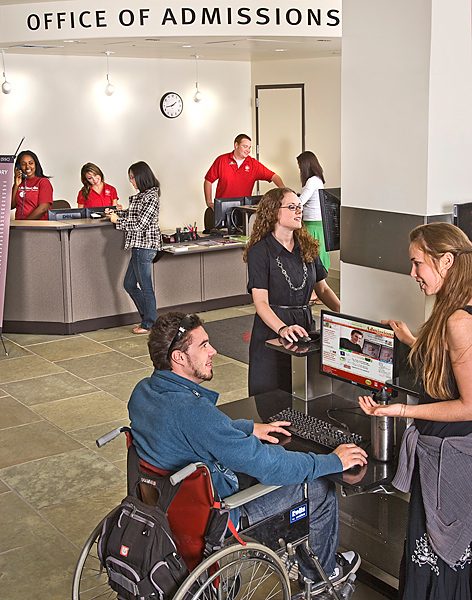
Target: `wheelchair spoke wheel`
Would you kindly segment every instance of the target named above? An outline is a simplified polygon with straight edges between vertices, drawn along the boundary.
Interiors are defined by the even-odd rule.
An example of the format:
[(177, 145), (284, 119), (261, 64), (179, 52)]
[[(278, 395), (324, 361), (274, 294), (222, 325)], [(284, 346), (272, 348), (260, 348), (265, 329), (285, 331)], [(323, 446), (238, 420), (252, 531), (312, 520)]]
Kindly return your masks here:
[(179, 589), (173, 600), (288, 600), (290, 596), (290, 586), (287, 574), (277, 555), (269, 549), (257, 543), (249, 543), (245, 546), (237, 545), (224, 548), (201, 563), (189, 576)]
[[(104, 518), (95, 528), (86, 542), (78, 560), (74, 575), (72, 590), (72, 600), (116, 600), (117, 594), (108, 584), (108, 577), (105, 570), (101, 570), (100, 561), (98, 557), (97, 543), (102, 529)], [(118, 509), (113, 509), (106, 518), (114, 513)]]

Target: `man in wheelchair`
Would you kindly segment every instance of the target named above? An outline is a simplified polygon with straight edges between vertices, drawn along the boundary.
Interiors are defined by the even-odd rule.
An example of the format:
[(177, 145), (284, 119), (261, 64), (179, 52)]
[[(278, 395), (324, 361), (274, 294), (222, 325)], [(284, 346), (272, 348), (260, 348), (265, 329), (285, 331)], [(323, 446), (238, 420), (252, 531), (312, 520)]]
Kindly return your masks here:
[[(216, 490), (222, 498), (237, 492), (240, 485), (237, 474), (244, 474), (266, 485), (285, 486), (245, 504), (231, 513), (233, 523), (248, 526), (283, 511), (304, 498), (304, 484), (307, 484), (309, 501), (310, 545), (333, 584), (343, 581), (360, 566), (360, 556), (354, 552), (336, 553), (338, 542), (338, 508), (334, 484), (322, 476), (342, 471), (367, 462), (365, 450), (351, 444), (340, 445), (334, 452), (324, 455), (286, 451), (270, 433), (274, 432), (290, 435), (283, 427), (287, 422), (263, 424), (243, 419), (233, 420), (216, 408), (218, 394), (201, 386), (202, 382), (212, 380), (212, 359), (218, 352), (213, 348), (198, 316), (174, 311), (161, 315), (152, 327), (148, 344), (151, 358), (155, 369), (151, 377), (143, 379), (136, 385), (128, 405), (134, 443), (141, 458), (161, 469), (176, 471), (190, 463), (203, 462), (209, 467)], [(319, 576), (311, 558), (300, 545), (297, 549), (300, 574), (314, 581), (319, 580)]]

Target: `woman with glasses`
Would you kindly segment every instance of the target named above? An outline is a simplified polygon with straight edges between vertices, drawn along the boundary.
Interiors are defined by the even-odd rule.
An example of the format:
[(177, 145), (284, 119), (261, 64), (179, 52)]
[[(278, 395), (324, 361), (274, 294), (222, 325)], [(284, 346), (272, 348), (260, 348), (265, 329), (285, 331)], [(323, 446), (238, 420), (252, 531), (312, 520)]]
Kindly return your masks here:
[(152, 282), (152, 263), (157, 254), (162, 248), (162, 237), (158, 222), (159, 212), (160, 184), (147, 163), (140, 161), (130, 166), (128, 170), (129, 180), (138, 193), (129, 198), (129, 208), (124, 210), (118, 204), (118, 210), (106, 209), (111, 221), (115, 224), (117, 229), (125, 231), (125, 249), (131, 248), (131, 259), (124, 280), (124, 287), (136, 306), (142, 322), (131, 330), (136, 334), (147, 334), (157, 318), (156, 300)]
[(319, 243), (312, 238), (302, 220), (302, 207), (299, 199), (290, 188), (277, 188), (265, 193), (258, 206), (254, 226), (244, 256), (248, 264), (249, 279), (248, 288), (252, 295), (256, 311), (251, 338), (249, 364), (249, 394), (253, 395), (276, 389), (291, 391), (290, 356), (265, 347), (265, 341), (278, 336), (290, 342), (296, 342), (313, 328), (313, 320), (309, 302), (313, 289), (331, 310), (340, 311), (340, 301), (325, 281), (327, 273), (318, 256)]

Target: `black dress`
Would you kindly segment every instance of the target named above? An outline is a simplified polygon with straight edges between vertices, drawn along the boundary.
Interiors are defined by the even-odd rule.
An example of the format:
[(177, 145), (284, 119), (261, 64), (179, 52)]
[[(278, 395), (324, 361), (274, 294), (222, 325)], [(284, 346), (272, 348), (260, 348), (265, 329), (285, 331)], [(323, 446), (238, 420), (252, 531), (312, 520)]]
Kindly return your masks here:
[[(445, 563), (432, 549), (426, 530), (426, 520), (418, 468), (416, 464), (413, 474), (410, 499), (407, 531), (404, 554), (401, 567), (399, 597), (404, 600), (471, 600), (471, 566), (472, 553), (470, 544), (465, 550), (460, 560), (455, 566), (455, 570)], [(472, 422), (439, 422), (415, 419), (415, 424), (420, 434), (434, 436), (442, 438), (453, 436), (464, 436), (472, 433)], [(421, 388), (419, 404), (433, 403), (443, 401), (431, 397)], [(468, 306), (463, 309), (472, 315), (472, 307)]]
[[(248, 289), (249, 293), (254, 288), (268, 290), (269, 304), (276, 315), (287, 325), (297, 324), (309, 331), (313, 329), (313, 319), (309, 302), (315, 283), (326, 278), (327, 272), (318, 257), (311, 263), (305, 263), (301, 257), (299, 244), (295, 237), (294, 249), (290, 252), (276, 240), (273, 234), (269, 235), (251, 247), (248, 253), (248, 270), (249, 276)], [(266, 347), (265, 340), (277, 338), (277, 333), (268, 327), (256, 313), (254, 320), (249, 352), (249, 394), (253, 395), (279, 389), (291, 392), (291, 379), (290, 356)]]

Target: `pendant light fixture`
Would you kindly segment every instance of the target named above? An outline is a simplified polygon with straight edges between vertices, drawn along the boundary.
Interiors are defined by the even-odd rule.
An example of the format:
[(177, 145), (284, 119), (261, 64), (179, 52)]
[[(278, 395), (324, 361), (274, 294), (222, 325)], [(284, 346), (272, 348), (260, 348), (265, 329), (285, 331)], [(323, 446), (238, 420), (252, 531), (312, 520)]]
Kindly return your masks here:
[(12, 88), (11, 84), (7, 81), (6, 71), (5, 64), (5, 54), (4, 49), (1, 49), (2, 54), (3, 72), (3, 76), (4, 80), (2, 84), (2, 91), (5, 95), (10, 93)]
[(198, 103), (202, 100), (203, 96), (199, 89), (198, 65), (198, 60), (200, 57), (199, 55), (195, 55), (196, 63), (196, 92), (193, 97), (194, 102)]
[(109, 74), (109, 55), (115, 53), (110, 51), (106, 51), (105, 53), (107, 57), (107, 84), (104, 91), (107, 96), (111, 96), (114, 92), (115, 89), (113, 85), (111, 84)]

